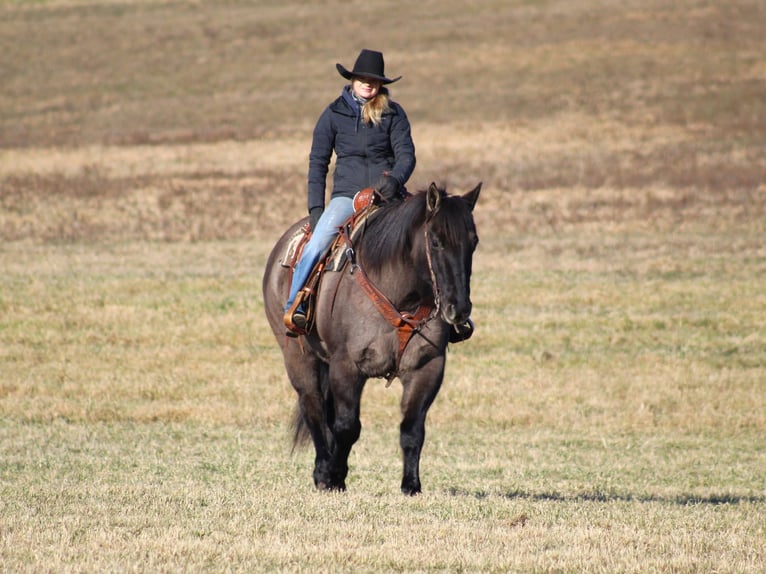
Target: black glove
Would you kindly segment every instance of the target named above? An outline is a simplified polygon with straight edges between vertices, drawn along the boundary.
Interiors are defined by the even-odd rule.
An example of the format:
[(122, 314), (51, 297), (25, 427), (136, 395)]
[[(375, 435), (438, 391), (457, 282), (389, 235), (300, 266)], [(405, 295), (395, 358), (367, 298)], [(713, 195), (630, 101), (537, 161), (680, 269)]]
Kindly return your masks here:
[(309, 214), (309, 228), (311, 232), (315, 229), (316, 225), (324, 211), (324, 207), (312, 207)]
[(383, 200), (387, 202), (401, 197), (400, 192), (401, 185), (395, 178), (385, 173), (374, 187)]

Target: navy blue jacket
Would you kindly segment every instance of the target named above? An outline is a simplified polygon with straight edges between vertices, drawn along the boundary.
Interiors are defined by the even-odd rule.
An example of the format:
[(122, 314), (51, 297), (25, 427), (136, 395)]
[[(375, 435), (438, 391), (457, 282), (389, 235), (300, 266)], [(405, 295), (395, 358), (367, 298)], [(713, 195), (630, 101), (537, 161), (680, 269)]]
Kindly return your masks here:
[(365, 124), (360, 117), (360, 108), (349, 92), (350, 86), (345, 86), (341, 95), (324, 110), (315, 127), (309, 161), (308, 184), (308, 211), (315, 207), (324, 207), (326, 179), (333, 151), (336, 155), (336, 159), (331, 197), (340, 196), (353, 197), (359, 190), (375, 185), (385, 170), (404, 186), (415, 168), (415, 150), (411, 135), (410, 123), (402, 107), (394, 101), (389, 102), (390, 111), (384, 113), (379, 125)]

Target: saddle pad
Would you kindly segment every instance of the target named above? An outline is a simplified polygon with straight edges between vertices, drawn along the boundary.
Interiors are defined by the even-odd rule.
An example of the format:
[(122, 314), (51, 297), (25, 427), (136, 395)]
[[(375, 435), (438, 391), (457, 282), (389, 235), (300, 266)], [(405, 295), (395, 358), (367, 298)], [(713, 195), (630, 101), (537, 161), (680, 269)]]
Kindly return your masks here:
[(288, 242), (285, 250), (280, 260), (281, 265), (288, 268), (293, 266), (297, 259), (303, 242), (308, 236), (301, 226), (293, 235)]
[[(327, 257), (327, 264), (325, 268), (326, 271), (342, 271), (347, 259), (345, 243), (339, 235), (333, 242)], [(377, 210), (377, 206), (373, 205), (369, 205), (361, 211), (352, 216), (349, 222), (352, 226), (350, 234), (350, 238), (353, 242), (356, 237), (363, 229), (368, 217)]]
[[(310, 236), (301, 226), (293, 235), (289, 240), (280, 261), (281, 266), (288, 268), (293, 267), (300, 255), (304, 243)], [(325, 270), (330, 271), (340, 271), (345, 264), (346, 258), (346, 251), (344, 242), (340, 240), (340, 233), (331, 245), (327, 253)], [(347, 223), (352, 225), (350, 237), (352, 241), (361, 230), (367, 218), (371, 214), (376, 210), (376, 206), (371, 205), (361, 211), (351, 216)]]

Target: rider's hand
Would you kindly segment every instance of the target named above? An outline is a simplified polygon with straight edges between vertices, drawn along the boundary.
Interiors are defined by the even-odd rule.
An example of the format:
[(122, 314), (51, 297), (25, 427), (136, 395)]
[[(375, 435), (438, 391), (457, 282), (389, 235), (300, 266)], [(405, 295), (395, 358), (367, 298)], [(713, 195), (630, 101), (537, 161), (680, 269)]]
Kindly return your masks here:
[(375, 186), (376, 191), (385, 202), (401, 197), (400, 192), (400, 183), (393, 177), (387, 174), (384, 174)]
[(324, 209), (323, 207), (314, 207), (310, 210), (309, 217), (309, 227), (310, 231), (314, 230), (320, 218), (323, 213)]

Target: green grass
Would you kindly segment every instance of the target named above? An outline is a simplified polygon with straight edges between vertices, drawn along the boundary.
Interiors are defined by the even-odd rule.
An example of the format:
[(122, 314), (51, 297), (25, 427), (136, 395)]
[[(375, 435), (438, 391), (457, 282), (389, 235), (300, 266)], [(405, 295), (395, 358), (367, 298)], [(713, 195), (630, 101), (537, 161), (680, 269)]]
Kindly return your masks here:
[[(645, 266), (648, 252), (661, 247), (655, 236), (622, 237), (622, 249), (584, 234), (517, 241), (514, 251), (489, 238), (481, 244), (474, 283), (478, 332), (470, 342), (450, 348), (446, 383), (431, 412), (423, 464), (424, 495), (412, 501), (399, 495), (398, 387), (371, 380), (363, 401), (363, 433), (352, 454), (347, 494), (316, 494), (311, 483), (311, 451), (291, 453), (287, 426), (294, 400), (263, 316), (258, 281), (267, 246), (248, 243), (146, 244), (36, 247), (17, 243), (0, 251), (4, 315), (0, 327), (3, 369), (0, 439), (0, 552), (9, 571), (79, 570), (394, 571), (758, 571), (762, 559), (765, 455), (760, 443), (766, 424), (762, 386), (764, 330), (758, 319), (766, 305), (757, 287), (760, 266), (741, 264), (759, 255), (742, 249), (733, 261), (716, 255), (729, 250), (727, 237), (707, 237), (707, 259), (687, 258), (683, 246), (697, 237), (663, 237), (668, 271)], [(718, 304), (737, 295), (745, 301), (733, 307)], [(37, 255), (30, 265), (21, 262), (31, 251)]]
[[(288, 456), (279, 428), (237, 427), (158, 423), (81, 424), (60, 422), (14, 426), (11, 436), (25, 448), (3, 449), (3, 565), (10, 570), (138, 570), (332, 571), (508, 571), (758, 571), (764, 557), (758, 542), (763, 536), (763, 495), (751, 493), (755, 470), (765, 462), (743, 441), (729, 441), (723, 450), (704, 439), (646, 436), (574, 440), (559, 433), (520, 429), (498, 435), (476, 432), (463, 438), (436, 423), (426, 452), (424, 472), (432, 486), (418, 499), (405, 499), (397, 491), (399, 467), (392, 458), (396, 437), (391, 427), (371, 426), (353, 454), (349, 492), (341, 495), (314, 493), (308, 479), (309, 455)], [(7, 443), (9, 429), (3, 424), (3, 443)]]

